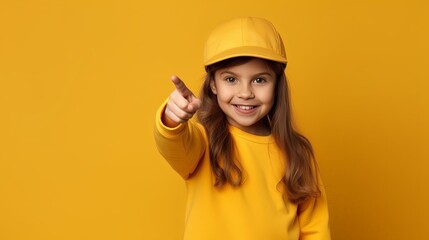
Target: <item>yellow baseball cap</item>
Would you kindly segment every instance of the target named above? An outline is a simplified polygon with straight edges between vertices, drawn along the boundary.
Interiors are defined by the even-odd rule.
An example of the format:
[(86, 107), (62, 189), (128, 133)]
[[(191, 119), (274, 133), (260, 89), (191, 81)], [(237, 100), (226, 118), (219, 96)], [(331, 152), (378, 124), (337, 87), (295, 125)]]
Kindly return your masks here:
[(261, 58), (283, 63), (287, 63), (286, 53), (283, 42), (280, 35), (275, 28), (272, 23), (265, 19), (253, 17), (242, 17), (233, 19), (218, 26), (211, 32), (206, 42), (204, 53), (204, 65), (207, 66), (220, 61), (230, 58), (242, 56), (248, 56)]

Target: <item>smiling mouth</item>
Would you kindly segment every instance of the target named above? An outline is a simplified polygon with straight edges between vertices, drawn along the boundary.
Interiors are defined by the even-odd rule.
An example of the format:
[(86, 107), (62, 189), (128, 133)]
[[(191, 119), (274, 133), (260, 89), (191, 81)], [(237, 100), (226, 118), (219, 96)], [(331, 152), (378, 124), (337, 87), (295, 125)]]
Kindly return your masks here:
[(235, 107), (241, 110), (245, 110), (246, 111), (251, 110), (255, 108), (256, 108), (256, 106), (242, 105), (234, 105)]

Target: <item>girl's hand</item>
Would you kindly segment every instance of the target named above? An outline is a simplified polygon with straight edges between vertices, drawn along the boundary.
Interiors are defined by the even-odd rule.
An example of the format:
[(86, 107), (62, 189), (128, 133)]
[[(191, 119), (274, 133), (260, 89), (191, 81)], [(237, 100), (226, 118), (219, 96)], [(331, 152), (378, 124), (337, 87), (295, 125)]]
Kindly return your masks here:
[(186, 86), (185, 83), (176, 76), (172, 76), (171, 79), (176, 88), (171, 94), (167, 103), (162, 119), (163, 123), (168, 127), (174, 127), (180, 124), (189, 120), (196, 112), (200, 108), (201, 104), (201, 100), (196, 97)]

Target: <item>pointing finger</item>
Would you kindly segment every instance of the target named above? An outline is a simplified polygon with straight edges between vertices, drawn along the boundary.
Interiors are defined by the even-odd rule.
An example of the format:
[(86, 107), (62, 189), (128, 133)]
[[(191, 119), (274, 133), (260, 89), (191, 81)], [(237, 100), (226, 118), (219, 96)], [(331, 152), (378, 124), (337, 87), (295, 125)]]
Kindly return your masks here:
[(174, 75), (174, 76), (171, 77), (171, 80), (180, 94), (184, 97), (187, 98), (193, 95), (193, 93), (189, 90), (185, 84), (181, 79)]

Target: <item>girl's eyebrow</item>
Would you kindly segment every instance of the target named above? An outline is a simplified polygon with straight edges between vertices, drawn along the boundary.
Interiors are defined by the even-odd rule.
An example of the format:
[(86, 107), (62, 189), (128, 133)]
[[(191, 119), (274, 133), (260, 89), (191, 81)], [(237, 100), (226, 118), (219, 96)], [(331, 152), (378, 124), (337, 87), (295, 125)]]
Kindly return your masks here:
[[(225, 74), (238, 75), (237, 73), (226, 70), (225, 71), (221, 71), (220, 74), (221, 75)], [(266, 75), (271, 76), (273, 75), (269, 72), (260, 72), (262, 73), (257, 73), (252, 76), (257, 76)]]

